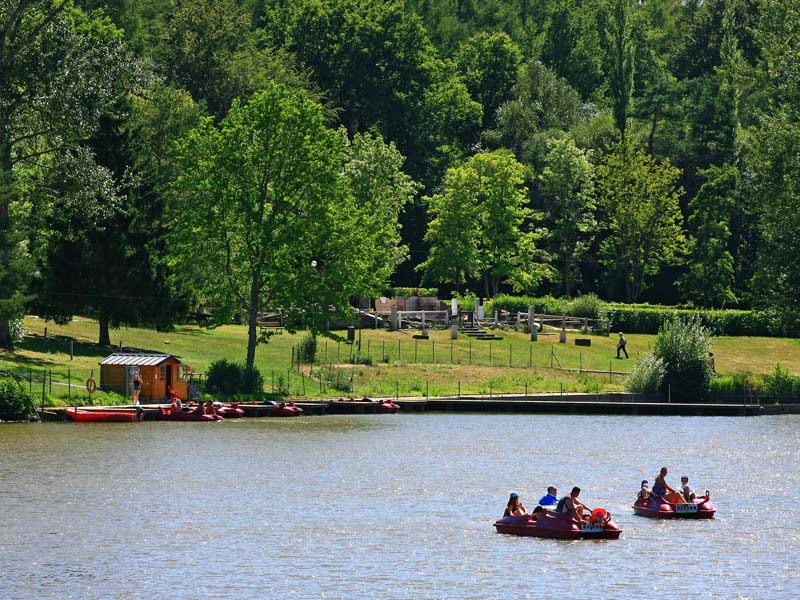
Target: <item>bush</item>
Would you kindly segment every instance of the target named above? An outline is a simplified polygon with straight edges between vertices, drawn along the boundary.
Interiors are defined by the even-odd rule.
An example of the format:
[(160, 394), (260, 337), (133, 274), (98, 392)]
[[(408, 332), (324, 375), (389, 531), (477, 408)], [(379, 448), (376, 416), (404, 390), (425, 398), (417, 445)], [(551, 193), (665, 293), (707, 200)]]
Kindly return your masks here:
[(24, 338), (27, 332), (26, 331), (22, 319), (14, 319), (9, 322), (9, 328), (11, 340), (15, 343), (23, 341)]
[(664, 324), (660, 330), (654, 344), (653, 355), (663, 361), (665, 371), (661, 387), (662, 391), (670, 390), (671, 396), (679, 400), (696, 400), (704, 398), (710, 390), (710, 384), (713, 374), (709, 360), (709, 353), (711, 349), (711, 335), (698, 316), (694, 315), (688, 318), (678, 318)]
[(0, 379), (0, 420), (16, 421), (25, 420), (29, 420), (35, 413), (35, 409), (33, 401), (19, 384), (17, 381), (9, 377)]
[(486, 302), (486, 314), (488, 315), (505, 310), (512, 313), (521, 312), (527, 312), (529, 307), (533, 307), (535, 313), (554, 315), (558, 315), (567, 314), (567, 308), (570, 300), (557, 298), (549, 296), (542, 297), (514, 296), (501, 294)]
[(603, 309), (603, 303), (594, 293), (579, 296), (568, 303), (566, 309), (567, 314), (571, 316), (595, 319), (599, 318)]
[(262, 392), (264, 380), (257, 368), (248, 369), (245, 365), (231, 362), (221, 359), (212, 363), (209, 368), (204, 390), (212, 395), (229, 396), (240, 393), (249, 394)]
[(389, 297), (409, 297), (413, 296), (428, 297), (436, 297), (438, 294), (438, 288), (425, 288), (397, 287), (387, 291)]
[(317, 337), (313, 335), (306, 335), (296, 346), (296, 354), (298, 361), (306, 363), (314, 363), (316, 358), (317, 348)]
[(648, 352), (639, 359), (624, 382), (624, 386), (627, 391), (638, 393), (655, 393), (660, 389), (666, 373), (666, 371), (663, 359), (659, 358)]
[(765, 377), (765, 393), (772, 396), (791, 396), (800, 392), (800, 378), (791, 376), (788, 369), (783, 369), (779, 363), (777, 363), (773, 372)]

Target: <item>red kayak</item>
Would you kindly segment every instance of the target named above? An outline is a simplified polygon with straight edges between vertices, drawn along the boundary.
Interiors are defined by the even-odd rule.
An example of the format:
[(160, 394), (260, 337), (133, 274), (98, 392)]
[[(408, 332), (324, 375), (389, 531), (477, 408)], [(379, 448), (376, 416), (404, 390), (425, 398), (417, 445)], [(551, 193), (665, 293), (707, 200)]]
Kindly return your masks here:
[(69, 407), (66, 411), (67, 418), (76, 422), (141, 422), (144, 418), (144, 410), (140, 407), (133, 409), (124, 408), (117, 409), (111, 408), (95, 409), (97, 408)]
[(294, 402), (281, 402), (275, 404), (271, 416), (276, 417), (290, 417), (301, 416), (303, 413), (303, 408), (296, 406)]
[(594, 510), (591, 516), (584, 516), (584, 520), (579, 524), (572, 519), (567, 513), (559, 513), (548, 511), (542, 512), (537, 520), (533, 520), (532, 515), (526, 515), (505, 517), (493, 523), (498, 533), (556, 539), (618, 539), (622, 531), (611, 518), (611, 514), (601, 508)]
[(690, 519), (710, 519), (714, 517), (715, 509), (707, 489), (705, 496), (696, 497), (692, 503), (680, 503), (672, 502), (661, 496), (651, 496), (648, 500), (637, 499), (633, 506), (635, 515), (653, 518), (671, 519), (675, 518)]
[(212, 414), (194, 409), (185, 409), (175, 410), (171, 408), (166, 408), (160, 407), (161, 414), (159, 418), (162, 420), (177, 421), (220, 421), (224, 418), (214, 412)]

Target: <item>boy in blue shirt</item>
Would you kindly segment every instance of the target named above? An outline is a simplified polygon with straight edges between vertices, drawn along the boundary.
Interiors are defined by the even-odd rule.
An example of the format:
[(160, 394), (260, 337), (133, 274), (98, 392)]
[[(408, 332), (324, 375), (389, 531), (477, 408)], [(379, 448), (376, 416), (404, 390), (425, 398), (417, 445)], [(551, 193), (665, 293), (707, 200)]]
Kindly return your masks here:
[(547, 487), (547, 494), (543, 496), (540, 499), (538, 504), (542, 506), (551, 506), (557, 504), (559, 500), (557, 496), (557, 489), (552, 486)]

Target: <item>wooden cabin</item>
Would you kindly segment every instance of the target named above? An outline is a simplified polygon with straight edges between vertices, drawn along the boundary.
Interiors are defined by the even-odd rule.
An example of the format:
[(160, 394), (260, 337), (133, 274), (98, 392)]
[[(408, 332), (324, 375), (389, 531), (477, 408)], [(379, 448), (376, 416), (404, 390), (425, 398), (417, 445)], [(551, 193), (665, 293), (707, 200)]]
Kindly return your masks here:
[(169, 397), (167, 389), (169, 387), (177, 392), (180, 398), (185, 401), (188, 397), (188, 380), (192, 369), (172, 355), (155, 353), (136, 353), (118, 352), (110, 355), (100, 362), (100, 390), (113, 391), (131, 398), (132, 380), (135, 372), (138, 371), (143, 381), (140, 403), (162, 403)]

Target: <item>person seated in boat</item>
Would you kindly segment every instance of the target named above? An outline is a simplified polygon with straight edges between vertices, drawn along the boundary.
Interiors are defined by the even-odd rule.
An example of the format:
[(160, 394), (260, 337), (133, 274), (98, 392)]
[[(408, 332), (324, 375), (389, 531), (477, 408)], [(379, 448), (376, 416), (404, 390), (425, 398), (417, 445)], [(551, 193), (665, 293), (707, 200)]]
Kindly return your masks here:
[(216, 414), (216, 412), (212, 402), (210, 401), (206, 401), (203, 406), (203, 414), (208, 415), (212, 415), (212, 416)]
[(538, 521), (540, 517), (542, 517), (545, 513), (546, 515), (546, 509), (541, 506), (536, 506), (532, 513), (531, 514), (531, 520), (534, 521)]
[(512, 516), (518, 516), (528, 514), (525, 508), (519, 500), (519, 495), (515, 492), (511, 492), (509, 500), (503, 516), (505, 517)]
[(547, 494), (541, 497), (538, 504), (544, 507), (552, 506), (557, 504), (559, 502), (559, 498), (557, 496), (557, 489), (553, 486), (549, 486), (547, 489)]
[(681, 476), (681, 492), (684, 498), (687, 503), (691, 503), (695, 501), (696, 495), (693, 489), (688, 485), (688, 476)]
[(562, 497), (559, 501), (555, 509), (557, 513), (569, 513), (575, 521), (582, 521), (582, 515), (583, 511), (592, 511), (588, 507), (578, 500), (578, 497), (581, 491), (580, 487), (574, 486), (569, 496)]
[(655, 496), (660, 496), (669, 502), (676, 503), (682, 503), (684, 502), (682, 494), (669, 486), (666, 482), (665, 478), (668, 473), (667, 467), (662, 467), (660, 470), (659, 475), (656, 476), (652, 490), (652, 494)]
[(647, 480), (642, 480), (640, 489), (638, 493), (638, 499), (642, 500), (643, 502), (649, 500), (652, 495), (652, 491), (649, 485)]

